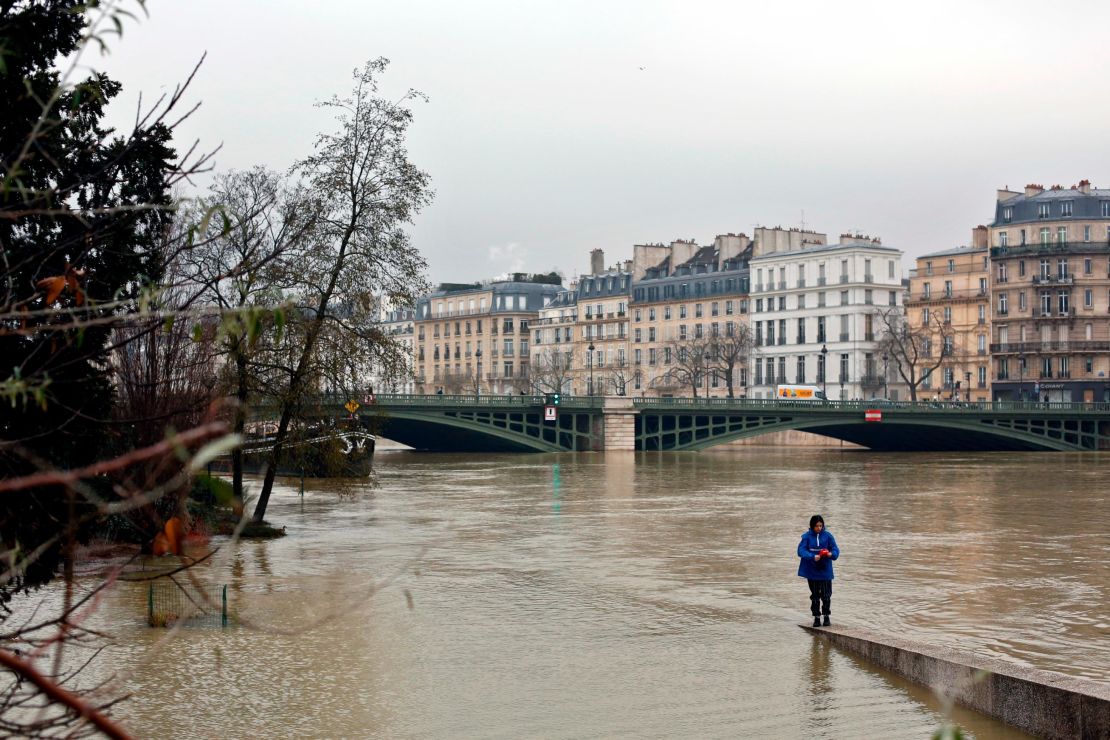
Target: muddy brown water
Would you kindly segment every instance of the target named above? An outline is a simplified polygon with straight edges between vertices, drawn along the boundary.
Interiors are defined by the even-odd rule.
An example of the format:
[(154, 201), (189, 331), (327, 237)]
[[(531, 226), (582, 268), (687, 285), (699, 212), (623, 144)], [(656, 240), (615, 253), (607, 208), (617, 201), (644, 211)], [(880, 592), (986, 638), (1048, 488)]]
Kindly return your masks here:
[[(164, 631), (146, 627), (142, 586), (125, 585), (115, 591), (96, 616), (118, 639), (97, 671), (117, 670), (134, 698), (118, 707), (117, 717), (141, 736), (268, 737), (837, 737), (928, 738), (948, 712), (928, 693), (818, 642), (796, 626), (808, 617), (808, 598), (794, 552), (810, 513), (821, 512), (842, 549), (833, 596), (833, 619), (1061, 672), (1110, 682), (1109, 456), (1054, 454), (910, 455), (770, 448), (679, 454), (450, 455), (397, 452), (378, 455), (375, 481), (309, 481), (302, 500), (298, 480), (282, 482), (267, 518), (289, 528), (285, 539), (229, 545), (198, 576), (227, 584), (238, 626)], [(1021, 737), (999, 723), (956, 709), (949, 715), (975, 738)]]

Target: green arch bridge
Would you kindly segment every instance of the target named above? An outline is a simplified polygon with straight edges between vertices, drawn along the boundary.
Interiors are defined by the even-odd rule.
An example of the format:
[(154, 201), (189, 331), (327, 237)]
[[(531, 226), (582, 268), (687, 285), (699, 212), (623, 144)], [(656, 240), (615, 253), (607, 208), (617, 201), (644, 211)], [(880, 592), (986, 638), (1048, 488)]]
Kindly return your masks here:
[[(863, 402), (826, 402), (737, 399), (562, 397), (555, 420), (545, 420), (544, 396), (407, 395), (379, 395), (370, 402), (363, 400), (355, 413), (373, 432), (419, 449), (465, 451), (505, 451), (698, 450), (731, 441), (778, 431), (799, 430), (851, 442), (875, 450), (924, 451), (1110, 451), (1110, 404), (1002, 402), (958, 405), (930, 403), (886, 402), (880, 405)], [(349, 417), (345, 397), (325, 396), (318, 400), (319, 414)]]

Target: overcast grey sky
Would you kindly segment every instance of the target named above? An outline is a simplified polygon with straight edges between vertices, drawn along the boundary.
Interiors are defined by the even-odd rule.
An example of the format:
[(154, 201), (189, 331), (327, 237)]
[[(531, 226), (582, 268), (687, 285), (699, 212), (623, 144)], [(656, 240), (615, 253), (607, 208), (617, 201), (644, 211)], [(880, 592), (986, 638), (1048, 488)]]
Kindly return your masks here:
[(692, 237), (705, 244), (717, 233), (802, 223), (833, 236), (849, 228), (877, 236), (911, 256), (966, 243), (971, 226), (991, 220), (996, 187), (1078, 182), (1110, 185), (1106, 42), (1110, 3), (1094, 0), (1057, 4), (1022, 0), (910, 3), (850, 0), (801, 2), (532, 1), (149, 0), (150, 18), (130, 28), (108, 59), (90, 59), (124, 83), (125, 106), (181, 80), (203, 51), (209, 54), (191, 92), (203, 106), (181, 134), (224, 146), (217, 159), (221, 170), (262, 164), (282, 169), (307, 152), (315, 132), (330, 124), (312, 102), (350, 89), (351, 70), (373, 56), (389, 57), (386, 91), (422, 90), (431, 100), (418, 106), (410, 140), (411, 158), (432, 176), (437, 197), (412, 229), (434, 281), (479, 279), (513, 269), (584, 272), (591, 248), (604, 247), (608, 262), (631, 257), (632, 244)]

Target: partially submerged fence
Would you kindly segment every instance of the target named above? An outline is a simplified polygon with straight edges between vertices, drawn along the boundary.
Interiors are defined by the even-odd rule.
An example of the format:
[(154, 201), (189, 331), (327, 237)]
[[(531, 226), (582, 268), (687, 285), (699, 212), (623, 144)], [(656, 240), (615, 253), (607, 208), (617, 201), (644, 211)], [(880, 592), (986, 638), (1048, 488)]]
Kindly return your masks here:
[(151, 627), (170, 628), (180, 623), (192, 626), (213, 626), (227, 627), (229, 620), (227, 585), (198, 584), (191, 581), (182, 581), (169, 577), (151, 581), (148, 588), (147, 601), (148, 623)]

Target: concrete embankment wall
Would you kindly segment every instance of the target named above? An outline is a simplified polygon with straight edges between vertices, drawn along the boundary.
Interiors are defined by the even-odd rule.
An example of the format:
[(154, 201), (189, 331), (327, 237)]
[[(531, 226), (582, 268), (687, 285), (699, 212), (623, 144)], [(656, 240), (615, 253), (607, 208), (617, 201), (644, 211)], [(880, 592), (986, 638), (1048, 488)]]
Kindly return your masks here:
[(930, 688), (940, 696), (998, 719), (1040, 737), (1103, 740), (1110, 737), (1110, 684), (1029, 668), (982, 656), (891, 637), (862, 629), (841, 627), (814, 628), (802, 626), (808, 631), (883, 668)]

